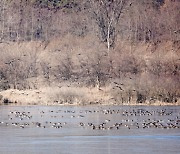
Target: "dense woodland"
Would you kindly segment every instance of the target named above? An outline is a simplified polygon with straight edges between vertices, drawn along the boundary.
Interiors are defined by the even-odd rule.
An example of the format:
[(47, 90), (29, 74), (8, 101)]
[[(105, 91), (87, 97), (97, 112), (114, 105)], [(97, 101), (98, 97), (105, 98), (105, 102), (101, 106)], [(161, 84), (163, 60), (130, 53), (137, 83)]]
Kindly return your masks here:
[(112, 46), (117, 35), (121, 38), (135, 42), (140, 41), (157, 43), (165, 40), (178, 41), (179, 33), (179, 0), (105, 0), (101, 1), (91, 0), (86, 0), (82, 1), (78, 0), (1, 0), (0, 5), (1, 6), (0, 11), (0, 41), (18, 41), (49, 40), (57, 36), (61, 37), (69, 33), (82, 37), (90, 32), (97, 34), (95, 29), (98, 28), (100, 36), (103, 42), (107, 41), (108, 29), (109, 27), (110, 43)]
[(142, 103), (146, 101), (155, 101), (157, 100), (169, 103), (177, 102), (180, 96), (180, 1), (178, 0), (0, 0), (0, 89), (4, 90), (10, 88), (20, 89), (39, 88), (37, 82), (44, 81), (42, 85), (52, 86), (52, 84), (56, 84), (68, 82), (80, 87), (97, 87), (100, 91), (102, 87), (111, 86), (111, 91), (113, 96), (117, 101), (128, 102), (135, 98), (138, 103)]

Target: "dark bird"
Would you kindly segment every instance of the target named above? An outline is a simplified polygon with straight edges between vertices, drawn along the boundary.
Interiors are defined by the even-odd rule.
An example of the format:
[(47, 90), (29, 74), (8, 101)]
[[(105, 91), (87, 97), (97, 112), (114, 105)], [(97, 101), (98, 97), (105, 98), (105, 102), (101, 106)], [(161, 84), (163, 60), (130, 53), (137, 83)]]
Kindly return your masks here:
[(121, 90), (124, 90), (119, 86), (115, 86)]

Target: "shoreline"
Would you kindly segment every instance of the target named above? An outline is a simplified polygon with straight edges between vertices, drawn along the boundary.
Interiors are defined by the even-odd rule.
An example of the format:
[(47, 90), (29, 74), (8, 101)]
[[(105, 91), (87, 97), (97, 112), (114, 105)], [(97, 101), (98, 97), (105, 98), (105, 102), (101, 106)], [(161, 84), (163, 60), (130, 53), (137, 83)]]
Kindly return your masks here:
[(55, 87), (46, 87), (39, 89), (19, 90), (15, 89), (11, 89), (3, 91), (0, 92), (0, 106), (7, 106), (5, 105), (12, 106), (98, 106), (96, 105), (103, 106), (180, 106), (180, 102), (179, 98), (178, 101), (173, 103), (163, 102), (156, 100), (152, 102), (148, 100), (144, 102), (140, 103), (135, 100), (135, 99), (130, 102), (123, 102), (112, 97), (112, 95), (108, 92), (110, 91), (107, 87), (100, 91), (95, 88), (75, 87), (63, 87), (59, 88)]

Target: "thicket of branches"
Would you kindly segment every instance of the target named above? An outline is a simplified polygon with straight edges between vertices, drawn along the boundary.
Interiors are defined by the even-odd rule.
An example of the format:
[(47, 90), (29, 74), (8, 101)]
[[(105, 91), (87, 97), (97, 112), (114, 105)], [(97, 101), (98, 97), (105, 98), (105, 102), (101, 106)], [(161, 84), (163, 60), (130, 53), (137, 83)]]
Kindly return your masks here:
[[(158, 100), (166, 102), (176, 102), (180, 95), (180, 62), (177, 57), (169, 59), (165, 57), (163, 51), (158, 51), (159, 46), (164, 42), (170, 42), (173, 51), (177, 56), (180, 49), (179, 45), (180, 33), (180, 21), (179, 17), (180, 3), (178, 0), (87, 0), (83, 1), (79, 0), (0, 0), (0, 44), (12, 44), (14, 43), (19, 45), (30, 42), (42, 42), (44, 48), (36, 47), (29, 49), (25, 48), (24, 51), (13, 50), (9, 51), (3, 46), (0, 47), (0, 89), (14, 88), (21, 89), (32, 88), (29, 84), (29, 79), (43, 77), (49, 85), (53, 82), (62, 82), (66, 81), (79, 83), (82, 86), (97, 86), (98, 89), (109, 84), (113, 86), (115, 98), (122, 100), (120, 101), (130, 102), (136, 95), (136, 101), (141, 103), (147, 100), (151, 101)], [(67, 36), (71, 36), (69, 40), (65, 43), (60, 45), (57, 49), (46, 49), (51, 42), (56, 39), (63, 39)], [(153, 56), (148, 61), (144, 55), (138, 55), (138, 50), (133, 47), (140, 47), (139, 43), (146, 47), (145, 52), (150, 49)], [(40, 53), (41, 50), (49, 50), (56, 53), (56, 57), (51, 61), (41, 58)], [(79, 40), (77, 44), (73, 44), (74, 39)], [(82, 46), (81, 39), (86, 40)], [(124, 46), (120, 44), (125, 41)], [(84, 50), (80, 53), (79, 49)], [(90, 39), (87, 39), (89, 35)]]
[[(127, 39), (132, 41), (157, 42), (164, 40), (170, 40), (175, 41), (179, 40), (179, 26), (180, 22), (178, 17), (179, 13), (179, 0), (151, 0), (147, 1), (143, 0), (118, 0), (114, 1), (110, 0), (87, 0), (83, 1), (75, 0), (1, 0), (0, 5), (0, 41), (19, 41), (42, 40), (50, 40), (52, 37), (61, 36), (68, 33), (74, 33), (80, 36), (86, 35), (88, 32), (92, 32), (92, 28), (98, 27), (99, 37), (105, 42), (109, 42), (109, 46), (113, 46), (115, 42), (117, 35), (123, 39)], [(74, 14), (78, 15), (78, 19), (74, 18)]]

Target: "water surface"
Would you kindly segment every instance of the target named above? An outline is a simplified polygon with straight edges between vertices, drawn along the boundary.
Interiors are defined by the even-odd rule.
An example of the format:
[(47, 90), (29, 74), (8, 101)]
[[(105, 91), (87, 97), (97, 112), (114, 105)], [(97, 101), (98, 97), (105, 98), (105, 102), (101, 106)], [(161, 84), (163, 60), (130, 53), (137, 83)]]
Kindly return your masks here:
[(146, 153), (157, 153), (159, 154), (180, 153), (180, 107), (178, 106), (149, 107), (145, 106), (87, 106), (83, 107), (71, 106), (28, 106), (24, 107), (20, 106), (0, 106), (0, 154), (15, 154), (24, 153), (28, 154), (32, 153), (45, 154), (53, 153), (66, 154), (82, 154), (86, 153), (89, 154), (107, 154), (120, 153), (124, 154), (139, 153), (137, 154)]

